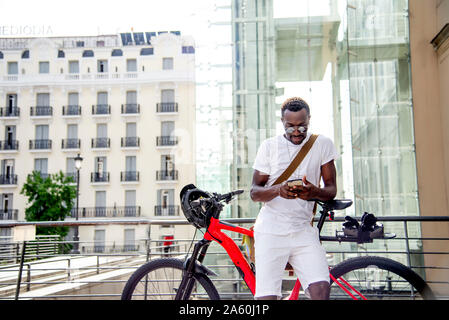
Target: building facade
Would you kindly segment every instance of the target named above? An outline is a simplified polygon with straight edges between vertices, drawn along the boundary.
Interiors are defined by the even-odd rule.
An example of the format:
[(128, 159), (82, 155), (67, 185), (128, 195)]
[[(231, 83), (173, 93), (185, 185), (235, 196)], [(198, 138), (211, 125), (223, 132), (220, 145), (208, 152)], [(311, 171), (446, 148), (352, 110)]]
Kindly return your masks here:
[[(84, 251), (90, 250), (92, 246), (98, 250), (104, 247), (127, 245), (148, 237), (148, 226), (131, 223), (140, 217), (167, 219), (179, 219), (182, 215), (179, 204), (179, 193), (183, 185), (195, 182), (195, 52), (193, 39), (176, 32), (144, 32), (90, 37), (10, 38), (0, 39), (0, 117), (1, 147), (0, 208), (2, 219), (24, 220), (27, 201), (19, 192), (31, 171), (38, 171), (44, 176), (61, 171), (68, 176), (78, 177), (74, 159), (78, 154), (83, 158), (79, 184), (79, 210), (72, 210), (72, 219), (125, 219), (129, 224), (117, 226), (79, 227), (80, 242), (86, 241)], [(151, 239), (162, 239), (166, 236), (174, 236), (174, 226), (167, 225), (152, 229)], [(177, 236), (184, 237), (191, 229), (181, 228)]]

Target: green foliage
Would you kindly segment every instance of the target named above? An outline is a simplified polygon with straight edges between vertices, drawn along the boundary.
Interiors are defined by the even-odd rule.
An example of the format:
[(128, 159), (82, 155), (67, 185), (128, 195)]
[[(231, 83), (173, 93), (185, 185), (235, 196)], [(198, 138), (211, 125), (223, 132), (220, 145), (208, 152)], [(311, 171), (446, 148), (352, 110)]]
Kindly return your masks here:
[[(27, 178), (26, 182), (23, 186), (21, 193), (27, 197), (29, 206), (25, 209), (25, 217), (26, 221), (53, 221), (64, 220), (66, 216), (69, 216), (73, 205), (73, 201), (76, 197), (76, 186), (69, 184), (74, 182), (74, 178), (63, 175), (62, 171), (56, 174), (52, 174), (44, 179), (39, 172), (34, 171)], [(63, 238), (68, 234), (68, 227), (37, 227), (36, 234), (58, 234)]]

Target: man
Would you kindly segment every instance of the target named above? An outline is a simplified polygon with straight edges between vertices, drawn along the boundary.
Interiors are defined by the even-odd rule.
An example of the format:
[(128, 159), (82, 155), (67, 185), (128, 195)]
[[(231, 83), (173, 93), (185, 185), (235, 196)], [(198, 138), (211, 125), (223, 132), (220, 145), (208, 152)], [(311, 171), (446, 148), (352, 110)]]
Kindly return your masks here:
[[(310, 118), (310, 108), (303, 99), (295, 97), (286, 100), (281, 107), (281, 120), (285, 129), (284, 134), (265, 140), (260, 146), (253, 166), (254, 170), (251, 192), (251, 200), (264, 203), (254, 225), (256, 276), (256, 299), (278, 299), (281, 295), (282, 276), (287, 262), (292, 266), (304, 289), (307, 289), (310, 299), (329, 299), (329, 273), (325, 250), (321, 245), (317, 228), (311, 225), (314, 203), (311, 199), (330, 200), (336, 196), (336, 173), (334, 161), (338, 156), (334, 144), (329, 138), (319, 135), (303, 160), (288, 180), (302, 178), (303, 186), (288, 187), (286, 181), (280, 184), (272, 185), (285, 170), (312, 135), (308, 130)], [(320, 176), (323, 178), (324, 186), (319, 188)]]

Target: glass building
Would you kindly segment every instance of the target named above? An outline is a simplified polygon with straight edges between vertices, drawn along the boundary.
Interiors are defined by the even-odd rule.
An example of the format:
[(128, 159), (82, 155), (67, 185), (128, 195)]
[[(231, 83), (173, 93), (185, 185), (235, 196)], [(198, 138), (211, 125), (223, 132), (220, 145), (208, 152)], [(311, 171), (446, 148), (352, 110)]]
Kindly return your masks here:
[[(280, 105), (288, 97), (299, 96), (305, 99), (311, 107), (311, 131), (332, 138), (341, 156), (336, 162), (339, 198), (354, 199), (354, 205), (339, 215), (360, 215), (368, 211), (378, 216), (419, 215), (416, 173), (410, 67), (408, 0), (305, 0), (301, 1), (267, 0), (237, 0), (232, 2), (232, 34), (234, 47), (233, 84), (233, 160), (231, 168), (231, 187), (250, 191), (253, 171), (252, 166), (258, 147), (263, 140), (283, 131), (280, 115)], [(231, 214), (235, 217), (255, 217), (261, 205), (251, 201), (248, 192), (239, 201)], [(394, 251), (404, 244), (392, 241), (361, 246), (353, 245), (351, 250), (367, 250), (380, 248)], [(389, 232), (403, 233), (402, 225), (389, 225)], [(409, 236), (420, 234), (419, 224), (409, 230)], [(409, 249), (419, 251), (422, 245), (415, 241)], [(342, 257), (331, 255), (331, 263), (338, 263)]]

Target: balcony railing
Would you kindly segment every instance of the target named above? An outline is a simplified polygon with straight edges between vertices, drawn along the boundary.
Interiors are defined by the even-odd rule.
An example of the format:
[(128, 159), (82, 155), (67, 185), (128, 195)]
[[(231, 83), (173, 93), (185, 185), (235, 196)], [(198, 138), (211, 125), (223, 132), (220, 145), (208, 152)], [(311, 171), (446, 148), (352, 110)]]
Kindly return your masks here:
[(66, 172), (65, 175), (67, 177), (72, 177), (74, 181), (75, 184), (77, 181), (77, 172)]
[(140, 112), (140, 104), (122, 104), (121, 107), (121, 113), (124, 114), (139, 114)]
[(53, 112), (53, 108), (50, 106), (38, 106), (34, 107), (31, 107), (30, 110), (30, 116), (52, 116)]
[[(116, 207), (94, 207), (88, 208), (84, 207), (78, 209), (78, 218), (99, 217), (139, 217), (141, 214), (141, 206), (123, 206), (119, 207), (115, 206)], [(71, 209), (71, 217), (76, 218), (76, 208)]]
[(18, 150), (19, 145), (19, 141), (15, 140), (3, 140), (5, 141), (0, 141), (0, 150), (5, 150), (3, 151), (10, 150)]
[(159, 146), (174, 146), (178, 144), (178, 137), (168, 136), (160, 136), (156, 137), (156, 145)]
[(18, 220), (18, 209), (0, 209), (0, 220)]
[(0, 108), (0, 117), (19, 117), (20, 115), (20, 108), (16, 107), (6, 107), (4, 108)]
[(110, 173), (108, 172), (92, 172), (91, 175), (91, 181), (92, 183), (103, 182), (109, 182), (110, 180)]
[(95, 115), (107, 115), (111, 114), (111, 109), (110, 105), (104, 104), (98, 104), (96, 105), (92, 105), (92, 114)]
[(77, 105), (70, 105), (66, 106), (63, 106), (62, 113), (65, 116), (77, 116), (81, 115), (81, 106)]
[(52, 140), (46, 139), (38, 139), (36, 140), (30, 140), (29, 143), (29, 149), (36, 150), (51, 149), (52, 147)]
[(139, 172), (137, 171), (123, 171), (125, 172), (121, 172), (121, 178), (120, 178), (122, 182), (130, 182), (135, 181), (135, 182), (139, 181)]
[(165, 205), (167, 206), (160, 205), (156, 205), (155, 208), (155, 216), (179, 216), (179, 205)]
[(93, 138), (91, 144), (92, 148), (109, 148), (110, 146), (110, 138)]
[(17, 183), (17, 175), (15, 174), (11, 174), (3, 175), (4, 174), (0, 175), (0, 185), (16, 185)]
[(81, 140), (79, 139), (63, 139), (61, 145), (62, 149), (78, 149), (80, 148)]
[(178, 180), (178, 170), (172, 170), (170, 171), (162, 170), (160, 171), (156, 171), (156, 180), (159, 181), (171, 181)]
[(138, 137), (122, 137), (121, 140), (121, 147), (139, 147), (140, 145), (140, 138)]
[(171, 113), (178, 112), (178, 103), (172, 102), (168, 103), (164, 103), (160, 102), (162, 103), (157, 103), (157, 113)]

